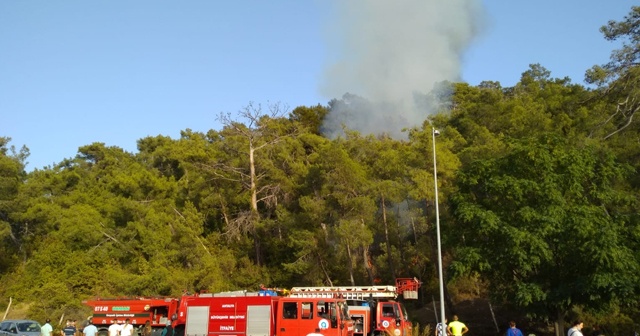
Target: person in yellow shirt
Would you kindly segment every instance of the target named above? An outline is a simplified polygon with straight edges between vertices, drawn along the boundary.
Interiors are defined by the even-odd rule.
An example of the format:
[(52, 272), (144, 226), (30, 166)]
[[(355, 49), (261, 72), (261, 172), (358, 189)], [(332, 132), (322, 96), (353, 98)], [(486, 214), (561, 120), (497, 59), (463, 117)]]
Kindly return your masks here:
[(458, 317), (457, 315), (453, 315), (452, 319), (454, 320), (450, 323), (449, 322), (447, 329), (450, 334), (454, 336), (459, 336), (463, 335), (469, 331), (465, 324), (459, 321), (458, 322)]

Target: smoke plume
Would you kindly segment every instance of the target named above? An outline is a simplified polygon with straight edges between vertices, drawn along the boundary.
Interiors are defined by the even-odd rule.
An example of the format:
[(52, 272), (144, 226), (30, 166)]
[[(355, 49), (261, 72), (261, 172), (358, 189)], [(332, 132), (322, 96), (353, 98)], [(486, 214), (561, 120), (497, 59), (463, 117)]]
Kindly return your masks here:
[(477, 33), (483, 12), (480, 0), (333, 0), (334, 11), (329, 29), (329, 65), (324, 74), (321, 90), (324, 95), (331, 98), (343, 97), (331, 102), (331, 111), (323, 126), (326, 135), (332, 137), (341, 134), (342, 125), (366, 134), (372, 133), (376, 134), (385, 133), (397, 138), (407, 137), (401, 133), (401, 128), (420, 126), (431, 112), (434, 104), (426, 104), (420, 97), (427, 97), (437, 83), (444, 81), (459, 81), (463, 54)]

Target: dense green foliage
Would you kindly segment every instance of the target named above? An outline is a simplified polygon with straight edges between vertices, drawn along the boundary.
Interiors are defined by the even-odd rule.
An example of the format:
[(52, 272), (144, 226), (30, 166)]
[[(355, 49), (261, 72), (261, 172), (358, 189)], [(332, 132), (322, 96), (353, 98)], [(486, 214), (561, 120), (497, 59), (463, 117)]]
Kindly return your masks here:
[(267, 112), (251, 104), (235, 120), (228, 115), (219, 116), (225, 127), (205, 133), (183, 130), (179, 139), (157, 136), (140, 139), (135, 155), (98, 142), (81, 147), (76, 157), (45, 169), (25, 172), (26, 148), (16, 152), (6, 137), (0, 137), (0, 305), (5, 308), (9, 298), (29, 304), (29, 315), (39, 318), (81, 312), (83, 299), (94, 296), (175, 295), (186, 291), (256, 289), (260, 286), (392, 284), (397, 277), (417, 277), (424, 283), (423, 294), (437, 293), (432, 126), (443, 133), (437, 140), (438, 188), (448, 282), (467, 277), (480, 280), (495, 303), (511, 305), (538, 321), (564, 321), (579, 311), (598, 323), (621, 325), (634, 319), (639, 309), (640, 243), (640, 123), (632, 118), (640, 106), (640, 68), (637, 63), (640, 47), (640, 7), (634, 7), (625, 21), (608, 23), (602, 30), (608, 40), (625, 39), (624, 47), (612, 53), (611, 63), (587, 70), (590, 88), (552, 77), (542, 65), (532, 65), (513, 88), (487, 81), (475, 87), (464, 83), (441, 83), (437, 92), (424, 96), (425, 105), (439, 108), (422, 126), (407, 131), (403, 141), (385, 135), (364, 135), (348, 130), (334, 140), (322, 136), (322, 123), (332, 107), (346, 104), (336, 99), (328, 106), (298, 107), (289, 112), (274, 104)]

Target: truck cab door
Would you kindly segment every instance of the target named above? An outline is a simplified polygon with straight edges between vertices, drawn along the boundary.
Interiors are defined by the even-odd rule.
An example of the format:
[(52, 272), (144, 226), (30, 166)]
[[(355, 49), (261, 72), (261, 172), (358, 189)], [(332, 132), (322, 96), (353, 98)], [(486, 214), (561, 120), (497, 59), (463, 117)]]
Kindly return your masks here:
[(317, 313), (309, 332), (315, 334), (321, 334), (327, 336), (353, 336), (353, 323), (348, 314), (348, 309), (346, 302), (333, 299), (329, 301), (318, 301), (316, 304), (317, 308), (316, 309)]
[(279, 304), (276, 329), (276, 334), (280, 336), (290, 336), (299, 335), (300, 330), (299, 329), (298, 314), (299, 310), (297, 301), (288, 301), (283, 299)]
[(402, 316), (397, 302), (383, 302), (379, 304), (378, 319), (378, 323), (377, 328), (384, 330), (385, 334), (396, 336), (403, 336), (403, 331), (402, 329), (404, 325), (402, 322)]

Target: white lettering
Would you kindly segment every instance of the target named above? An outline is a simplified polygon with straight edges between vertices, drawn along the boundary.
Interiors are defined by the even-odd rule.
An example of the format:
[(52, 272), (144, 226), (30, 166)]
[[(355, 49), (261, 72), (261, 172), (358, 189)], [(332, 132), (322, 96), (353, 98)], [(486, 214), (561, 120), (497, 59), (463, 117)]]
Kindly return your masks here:
[(216, 320), (233, 319), (245, 320), (245, 315), (211, 315), (210, 318), (212, 320)]
[(235, 304), (224, 304), (223, 303), (222, 308), (234, 308), (235, 306)]
[(234, 326), (220, 326), (220, 330), (223, 331), (234, 331)]

